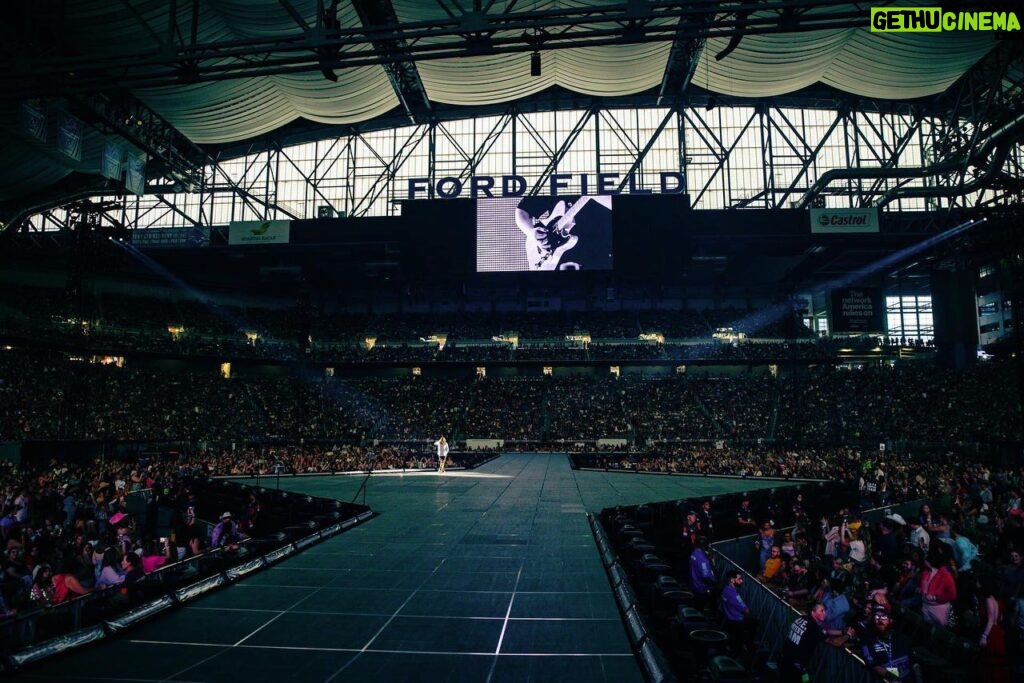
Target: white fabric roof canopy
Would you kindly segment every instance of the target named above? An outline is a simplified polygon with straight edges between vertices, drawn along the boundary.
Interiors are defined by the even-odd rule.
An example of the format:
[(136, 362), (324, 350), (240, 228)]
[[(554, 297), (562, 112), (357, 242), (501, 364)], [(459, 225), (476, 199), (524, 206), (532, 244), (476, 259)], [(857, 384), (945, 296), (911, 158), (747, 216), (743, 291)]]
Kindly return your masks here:
[[(745, 36), (736, 50), (719, 62), (712, 58), (728, 44), (728, 38), (710, 39), (692, 81), (709, 91), (743, 97), (767, 97), (789, 93), (819, 82), (868, 98), (905, 99), (941, 93), (995, 44), (989, 33), (892, 34), (870, 33), (866, 15), (864, 29)], [(333, 124), (367, 121), (398, 106), (398, 99), (382, 66), (368, 66), (337, 71), (338, 82), (329, 81), (318, 71), (293, 75), (252, 78), (141, 90), (135, 94), (196, 143), (233, 142), (265, 133), (300, 118)], [(441, 103), (470, 106), (513, 101), (555, 85), (587, 95), (612, 96), (635, 94), (660, 86), (672, 47), (668, 41), (542, 51), (542, 76), (530, 76), (530, 53), (418, 61), (416, 66), (429, 99)], [(138, 17), (108, 0), (84, 0), (69, 6), (70, 41), (81, 53), (107, 53), (144, 48), (160, 49), (154, 38), (166, 29), (166, 3), (158, 0), (133, 1)], [(301, 35), (301, 29), (277, 0), (204, 0), (200, 5), (199, 42)], [(443, 19), (449, 16), (439, 4), (420, 0), (391, 0), (400, 23)], [(488, 12), (495, 15), (513, 4), (513, 12), (616, 5), (606, 0), (541, 0), (531, 3), (495, 2)], [(340, 2), (337, 16), (343, 29), (362, 25), (349, 1)], [(310, 26), (315, 22), (316, 0), (291, 0), (291, 4)], [(186, 6), (178, 23), (187, 31)], [(822, 14), (847, 9), (834, 7), (813, 11)], [(439, 36), (435, 42), (455, 40)]]
[[(817, 16), (854, 9), (865, 12), (864, 28), (745, 36), (731, 53), (719, 61), (714, 57), (729, 45), (729, 38), (709, 38), (693, 76), (693, 83), (711, 92), (739, 97), (762, 98), (792, 93), (819, 82), (866, 98), (903, 100), (942, 93), (996, 44), (989, 32), (957, 32), (910, 34), (870, 33), (866, 8), (852, 3), (809, 10)], [(335, 70), (336, 82), (327, 79), (312, 58), (310, 71), (137, 89), (134, 94), (196, 144), (232, 143), (259, 136), (301, 119), (328, 124), (365, 122), (396, 110), (401, 104), (385, 68), (378, 64)], [(648, 42), (542, 50), (542, 76), (530, 76), (530, 52), (418, 60), (415, 65), (427, 97), (435, 103), (471, 107), (516, 101), (554, 86), (589, 96), (623, 96), (658, 90), (663, 80), (673, 45), (665, 39)], [(74, 3), (40, 0), (38, 22), (53, 16), (63, 53), (89, 58), (158, 59), (172, 43), (188, 43), (192, 3), (180, 2), (173, 27), (169, 21), (167, 0), (79, 0)], [(258, 39), (289, 40), (302, 38), (305, 30), (287, 10), (290, 6), (307, 26), (314, 26), (323, 0), (201, 0), (196, 38), (199, 45)], [(0, 121), (8, 131), (0, 202), (56, 183), (74, 172), (96, 173), (105, 136), (88, 126), (83, 132), (86, 155), (80, 163), (47, 152), (17, 131), (17, 102), (5, 101), (0, 108)], [(447, 0), (390, 0), (400, 25), (458, 17), (460, 3)], [(486, 10), (492, 14), (622, 6), (625, 0), (535, 0), (531, 2), (496, 0)], [(360, 29), (363, 23), (350, 0), (339, 0), (336, 17), (342, 29)], [(218, 55), (199, 65), (204, 70), (251, 57)], [(598, 14), (587, 20), (586, 28), (623, 28)], [(461, 37), (449, 35), (421, 39), (427, 45), (457, 44)], [(523, 38), (523, 27), (496, 33), (495, 38)], [(909, 0), (900, 6), (926, 5), (922, 0)], [(661, 17), (661, 27), (676, 20)]]

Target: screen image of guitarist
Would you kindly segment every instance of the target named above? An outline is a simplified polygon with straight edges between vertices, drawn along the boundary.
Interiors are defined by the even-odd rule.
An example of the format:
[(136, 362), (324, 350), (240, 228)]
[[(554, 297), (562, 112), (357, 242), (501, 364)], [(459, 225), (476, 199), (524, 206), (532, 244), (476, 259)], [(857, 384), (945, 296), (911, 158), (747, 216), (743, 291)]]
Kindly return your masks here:
[(551, 271), (612, 269), (612, 196), (567, 196), (562, 197), (540, 197), (484, 199), (478, 200), (477, 219), (477, 271)]

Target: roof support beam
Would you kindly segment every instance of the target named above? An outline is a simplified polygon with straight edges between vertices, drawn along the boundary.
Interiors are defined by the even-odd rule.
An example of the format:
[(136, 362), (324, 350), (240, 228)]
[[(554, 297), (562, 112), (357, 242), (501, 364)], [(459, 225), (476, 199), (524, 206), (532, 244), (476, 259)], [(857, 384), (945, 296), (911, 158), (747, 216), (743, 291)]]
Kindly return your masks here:
[(295, 8), (289, 0), (277, 0), (282, 7), (299, 27), (304, 31), (309, 31), (310, 27), (300, 13)]
[(149, 23), (134, 5), (128, 0), (121, 0), (121, 4), (135, 19), (147, 34), (155, 41), (157, 45), (164, 46), (164, 39)]
[(706, 41), (702, 38), (678, 38), (673, 44), (662, 80), (658, 95), (657, 103), (660, 107), (667, 99), (679, 98), (685, 94), (697, 69)]
[(643, 149), (639, 151), (633, 163), (629, 169), (624, 175), (622, 182), (618, 185), (618, 192), (623, 192), (634, 174), (641, 168), (644, 161), (669, 123), (675, 118), (677, 112), (674, 108), (670, 108), (666, 113), (656, 129), (651, 134)]
[[(384, 35), (373, 40), (373, 47), (378, 54), (405, 58), (383, 63), (384, 68), (403, 108), (413, 124), (425, 123), (430, 119), (431, 105), (407, 42), (400, 37)], [(393, 6), (390, 0), (352, 0), (352, 5), (356, 10), (364, 26), (368, 29), (392, 26), (397, 26), (399, 22)]]
[(150, 108), (129, 94), (123, 94), (115, 100), (104, 96), (73, 96), (68, 99), (70, 109), (87, 123), (106, 134), (117, 135), (138, 149), (144, 151), (159, 166), (156, 170), (159, 175), (170, 177), (189, 189), (198, 189), (202, 184), (203, 174), (202, 169), (207, 160), (206, 155), (183, 135)]
[[(70, 96), (67, 101), (68, 110), (87, 124), (106, 134), (119, 137), (147, 155), (147, 174), (150, 180), (166, 179), (162, 184), (147, 186), (146, 193), (161, 194), (165, 192), (232, 192), (244, 200), (257, 202), (268, 210), (280, 212), (292, 218), (299, 217), (276, 202), (262, 199), (240, 186), (209, 156), (143, 103), (130, 95), (124, 94), (115, 100), (104, 96)], [(86, 176), (79, 179), (76, 174), (75, 182), (64, 183), (37, 197), (27, 198), (17, 206), (0, 206), (0, 232), (17, 227), (33, 213), (68, 203), (73, 200), (122, 192), (124, 186), (99, 176)], [(208, 166), (213, 171), (208, 181), (204, 172)]]
[(548, 164), (539, 175), (536, 182), (528, 194), (532, 196), (537, 195), (548, 181), (552, 173), (557, 169), (558, 165), (570, 150), (580, 135), (586, 128), (589, 122), (597, 116), (598, 108), (595, 104), (591, 104), (581, 115), (558, 149), (552, 151)]
[[(329, 26), (330, 8), (320, 30), (303, 31), (298, 28), (294, 34), (173, 45), (158, 51), (148, 49), (104, 55), (33, 55), (31, 67), (0, 72), (0, 92), (11, 98), (28, 98), (54, 92), (97, 92), (115, 87), (129, 89), (179, 85), (183, 82), (207, 82), (387, 64), (411, 111), (416, 116), (417, 98), (426, 98), (410, 66), (414, 61), (457, 58), (472, 54), (492, 55), (649, 42), (846, 29), (865, 26), (865, 13), (845, 0), (740, 0), (723, 16), (720, 3), (707, 0), (656, 3), (622, 2), (617, 4), (539, 10), (490, 12), (490, 4), (459, 15), (402, 24), (389, 1), (353, 0), (364, 26), (356, 27)], [(810, 8), (834, 7), (834, 13), (792, 11)], [(537, 32), (544, 32), (544, 41), (536, 41)]]

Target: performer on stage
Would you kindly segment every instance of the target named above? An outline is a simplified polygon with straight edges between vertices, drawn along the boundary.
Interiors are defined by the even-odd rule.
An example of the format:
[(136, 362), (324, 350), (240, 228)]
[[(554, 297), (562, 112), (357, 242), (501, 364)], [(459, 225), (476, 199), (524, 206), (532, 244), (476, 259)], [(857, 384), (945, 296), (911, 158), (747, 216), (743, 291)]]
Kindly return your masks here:
[(445, 436), (442, 435), (434, 444), (437, 448), (438, 466), (438, 473), (444, 473), (445, 471), (446, 463), (449, 451), (449, 446)]

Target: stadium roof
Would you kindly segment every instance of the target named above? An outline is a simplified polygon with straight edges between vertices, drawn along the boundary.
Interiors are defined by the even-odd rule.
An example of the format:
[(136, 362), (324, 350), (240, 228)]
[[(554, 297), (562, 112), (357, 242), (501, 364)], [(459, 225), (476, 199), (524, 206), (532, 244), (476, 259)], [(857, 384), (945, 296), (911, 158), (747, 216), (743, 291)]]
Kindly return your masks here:
[[(339, 125), (372, 125), (376, 121), (411, 123), (467, 115), (497, 104), (543, 100), (545, 93), (566, 92), (612, 101), (619, 97), (655, 104), (687, 103), (693, 95), (756, 100), (781, 96), (798, 105), (802, 96), (820, 106), (822, 93), (890, 102), (921, 101), (943, 93), (999, 44), (989, 32), (871, 33), (865, 5), (831, 0), (697, 1), (687, 2), (560, 0), (465, 2), (454, 0), (207, 0), (200, 2), (79, 0), (24, 0), (17, 4), (17, 35), (6, 41), (9, 61), (0, 79), (0, 206), (37, 204), (91, 189), (99, 177), (104, 147), (111, 140), (150, 157), (149, 177), (198, 162), (213, 149), (240, 151), (251, 140), (285, 130), (307, 138)], [(67, 114), (82, 122), (80, 160), (55, 150), (58, 121)], [(42, 113), (46, 141), (31, 133), (33, 112)], [(1007, 82), (1017, 88), (1021, 74), (1019, 52)]]

